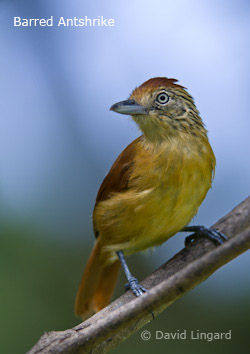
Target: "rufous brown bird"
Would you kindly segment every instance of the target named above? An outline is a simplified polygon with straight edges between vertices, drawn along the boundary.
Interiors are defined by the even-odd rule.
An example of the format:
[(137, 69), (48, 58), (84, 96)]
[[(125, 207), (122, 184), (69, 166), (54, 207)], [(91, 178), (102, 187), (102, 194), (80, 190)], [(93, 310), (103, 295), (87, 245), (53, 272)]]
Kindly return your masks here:
[(177, 84), (177, 80), (161, 77), (157, 77), (147, 81), (133, 91), (129, 99), (115, 104), (109, 109), (122, 114), (131, 115), (143, 134), (127, 146), (123, 152), (117, 158), (103, 182), (98, 192), (93, 213), (93, 224), (96, 241), (88, 261), (76, 296), (75, 313), (85, 319), (110, 303), (121, 264), (129, 281), (125, 287), (131, 290), (137, 297), (146, 291), (131, 274), (125, 260), (124, 255), (128, 255), (160, 245), (179, 231), (194, 231), (194, 234), (186, 238), (186, 242), (191, 242), (198, 237), (207, 237), (219, 245), (225, 241), (226, 237), (218, 231), (200, 226), (187, 226), (196, 213), (211, 186), (215, 167), (215, 157), (207, 136), (207, 131), (192, 98), (183, 86)]

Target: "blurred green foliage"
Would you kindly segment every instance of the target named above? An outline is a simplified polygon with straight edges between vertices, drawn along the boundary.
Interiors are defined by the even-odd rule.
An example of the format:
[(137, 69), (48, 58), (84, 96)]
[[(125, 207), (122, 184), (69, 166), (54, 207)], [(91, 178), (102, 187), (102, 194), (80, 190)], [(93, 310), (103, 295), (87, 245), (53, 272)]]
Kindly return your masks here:
[[(63, 330), (79, 324), (79, 320), (74, 315), (73, 310), (75, 293), (81, 276), (84, 265), (91, 248), (91, 241), (88, 247), (78, 243), (70, 244), (38, 235), (34, 235), (32, 231), (22, 226), (5, 228), (1, 233), (1, 255), (0, 259), (1, 285), (1, 353), (8, 354), (24, 353), (30, 349), (45, 331), (58, 330)], [(212, 353), (224, 353), (247, 352), (248, 342), (250, 306), (249, 301), (249, 294), (241, 294), (241, 301), (236, 303), (225, 294), (225, 300), (201, 296), (199, 289), (205, 285), (200, 285), (173, 305), (143, 329), (148, 329), (152, 335), (152, 339), (148, 341), (143, 341), (140, 336), (141, 330), (118, 347), (114, 352), (121, 354), (129, 352), (160, 353), (170, 352), (175, 353)], [(186, 330), (198, 330), (206, 332), (224, 332), (232, 329), (232, 340), (220, 340), (211, 342), (194, 340), (155, 340), (155, 331), (173, 332)], [(142, 278), (152, 270), (145, 256), (138, 255), (131, 257), (129, 262), (137, 275)], [(115, 297), (123, 292), (124, 277), (122, 274)], [(86, 235), (90, 240), (93, 235)]]
[(74, 317), (73, 310), (74, 298), (81, 272), (79, 268), (79, 260), (88, 250), (78, 245), (73, 246), (62, 244), (55, 240), (49, 242), (47, 238), (45, 242), (41, 237), (32, 237), (29, 230), (9, 229), (2, 232), (1, 239), (1, 256), (0, 260), (1, 264), (0, 268), (1, 276), (1, 302), (2, 306), (1, 327), (2, 340), (1, 341), (1, 353), (11, 354), (18, 353), (24, 353), (35, 343), (44, 331), (57, 330), (61, 330), (76, 325), (79, 321)]

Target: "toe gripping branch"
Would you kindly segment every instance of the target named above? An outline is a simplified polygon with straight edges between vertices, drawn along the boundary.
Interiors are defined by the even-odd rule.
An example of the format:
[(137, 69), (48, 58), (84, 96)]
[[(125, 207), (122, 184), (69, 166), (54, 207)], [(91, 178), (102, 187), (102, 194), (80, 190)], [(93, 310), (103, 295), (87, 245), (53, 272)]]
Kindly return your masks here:
[[(186, 226), (180, 231), (187, 232), (195, 232), (187, 237), (186, 236), (185, 243), (185, 247), (191, 243), (195, 240), (199, 238), (206, 238), (212, 240), (216, 245), (220, 245), (228, 240), (224, 234), (217, 230), (213, 228), (207, 228), (203, 226)], [(144, 287), (140, 285), (137, 279), (133, 277), (129, 269), (124, 256), (123, 251), (117, 251), (117, 255), (121, 263), (123, 269), (128, 281), (125, 286), (125, 289), (128, 290), (130, 289), (133, 293), (137, 297), (141, 295), (148, 290), (144, 288)]]
[(131, 290), (136, 297), (137, 295), (137, 297), (143, 294), (143, 292), (145, 292), (147, 291), (144, 287), (140, 285), (138, 281), (135, 277), (130, 277), (132, 278), (128, 279), (128, 283), (125, 284), (125, 289), (127, 290), (131, 289)]
[(216, 245), (220, 245), (226, 242), (228, 239), (223, 233), (213, 228), (208, 228), (204, 226), (186, 226), (180, 231), (189, 232), (194, 232), (194, 234), (187, 236), (185, 240), (185, 246), (189, 245), (191, 243), (195, 240), (199, 238), (205, 238), (209, 239), (215, 243)]
[(127, 265), (124, 255), (122, 251), (118, 251), (117, 254), (118, 257), (121, 263), (123, 269), (128, 281), (128, 283), (126, 283), (125, 288), (127, 290), (131, 289), (131, 290), (136, 297), (137, 295), (137, 297), (141, 295), (148, 290), (139, 284), (138, 280), (134, 277), (132, 275)]

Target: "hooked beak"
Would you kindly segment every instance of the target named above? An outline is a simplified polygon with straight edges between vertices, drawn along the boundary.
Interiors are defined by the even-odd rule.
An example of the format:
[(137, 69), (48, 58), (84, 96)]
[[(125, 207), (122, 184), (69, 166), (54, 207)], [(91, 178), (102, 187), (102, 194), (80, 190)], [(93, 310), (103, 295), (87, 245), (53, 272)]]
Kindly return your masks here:
[(138, 115), (147, 114), (147, 113), (146, 109), (142, 106), (136, 103), (136, 101), (132, 99), (130, 99), (116, 103), (111, 106), (110, 110), (114, 111), (118, 113), (129, 115)]

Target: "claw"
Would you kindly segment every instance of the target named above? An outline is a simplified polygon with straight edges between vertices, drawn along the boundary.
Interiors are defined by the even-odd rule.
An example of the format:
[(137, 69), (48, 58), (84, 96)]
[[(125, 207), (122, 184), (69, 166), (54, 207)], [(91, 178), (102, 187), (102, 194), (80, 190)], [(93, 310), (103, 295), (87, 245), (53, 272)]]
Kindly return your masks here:
[(226, 236), (224, 234), (217, 230), (213, 228), (207, 228), (203, 226), (195, 226), (193, 231), (195, 232), (195, 233), (185, 238), (185, 246), (186, 246), (191, 243), (195, 240), (199, 238), (207, 238), (214, 242), (216, 245), (220, 245), (227, 241), (228, 240)]
[(128, 283), (125, 284), (125, 289), (128, 290), (130, 289), (133, 293), (134, 295), (138, 297), (142, 295), (142, 294), (148, 290), (144, 288), (144, 287), (140, 285), (137, 279), (133, 277), (131, 277), (128, 282)]

